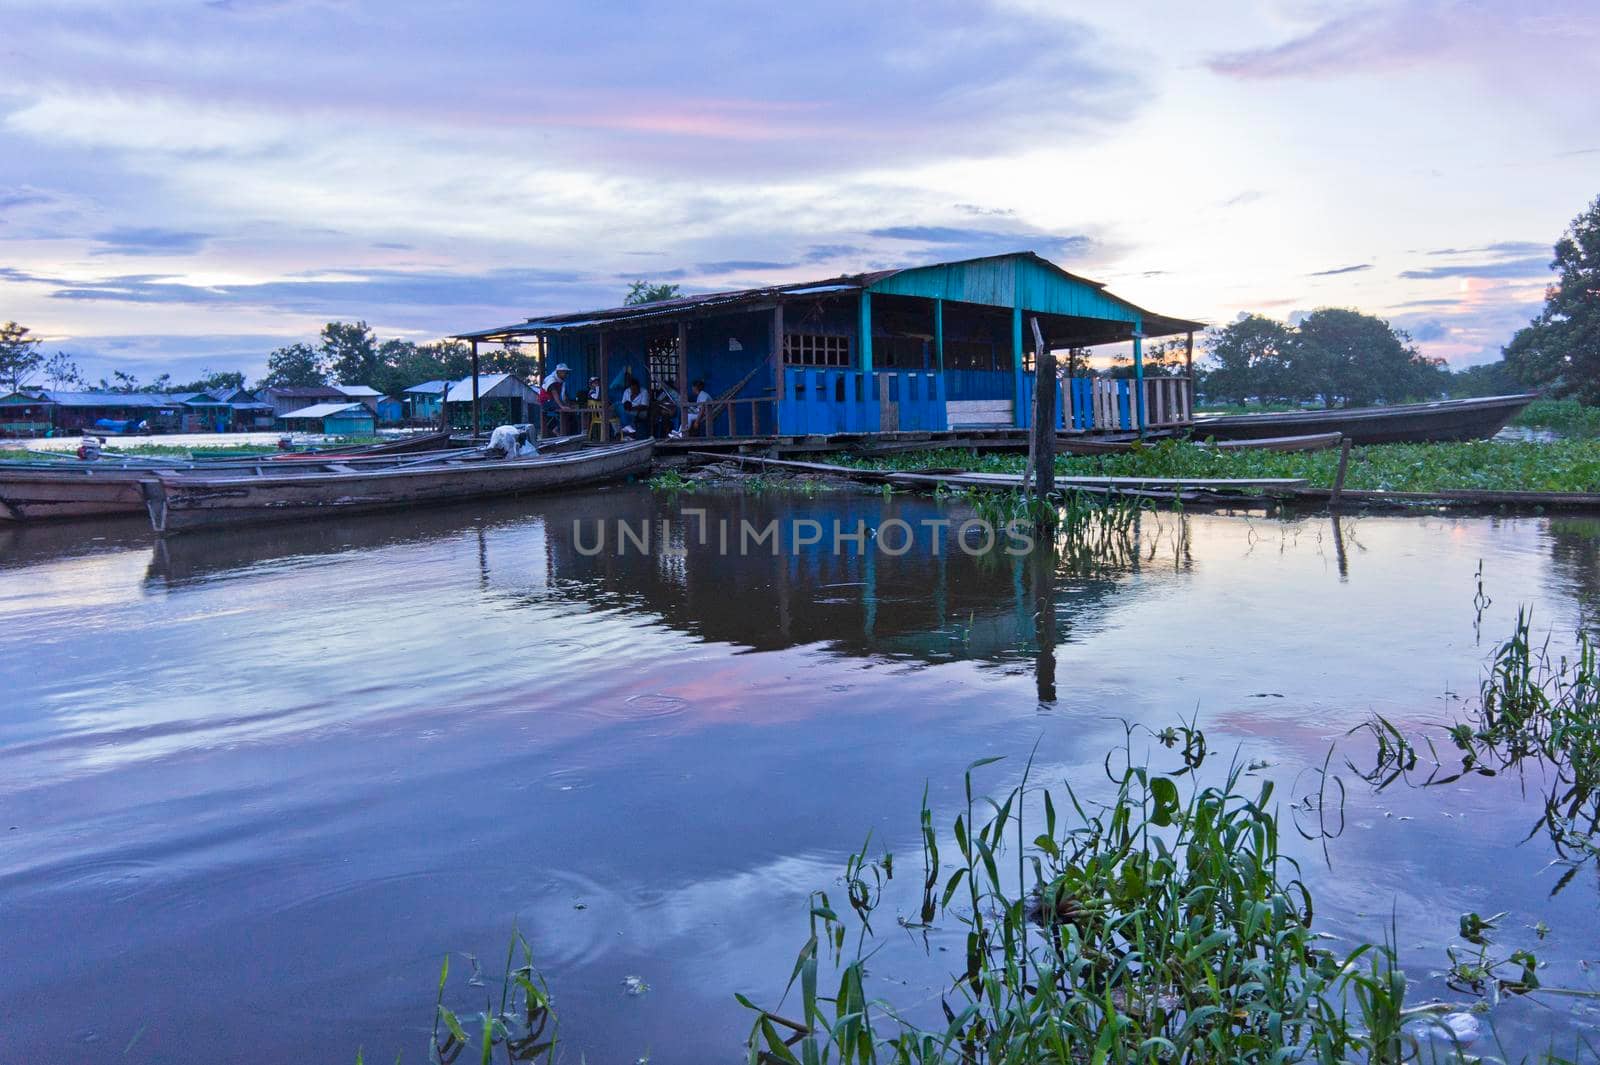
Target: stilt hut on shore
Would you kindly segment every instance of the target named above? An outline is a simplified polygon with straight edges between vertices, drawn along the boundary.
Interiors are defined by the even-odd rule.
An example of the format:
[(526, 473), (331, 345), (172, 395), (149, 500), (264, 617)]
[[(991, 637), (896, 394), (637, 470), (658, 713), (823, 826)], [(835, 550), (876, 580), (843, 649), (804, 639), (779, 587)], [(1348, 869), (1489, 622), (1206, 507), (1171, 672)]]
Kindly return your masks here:
[(625, 371), (670, 393), (681, 412), (693, 398), (686, 395), (691, 382), (702, 379), (713, 402), (703, 430), (712, 436), (737, 439), (888, 433), (946, 434), (973, 430), (1017, 431), (1028, 428), (1034, 352), (1031, 319), (1036, 319), (1050, 349), (1080, 349), (1131, 342), (1133, 377), (1123, 380), (1069, 375), (1059, 382), (1058, 432), (1134, 432), (1187, 425), (1192, 411), (1192, 376), (1144, 378), (1143, 343), (1153, 338), (1187, 336), (1192, 368), (1192, 337), (1204, 324), (1150, 312), (1028, 251), (1009, 254), (738, 291), (696, 295), (596, 311), (546, 315), (456, 336), (472, 345), (475, 367), (480, 344), (531, 344), (544, 371), (565, 362), (579, 383), (598, 375), (615, 403)]

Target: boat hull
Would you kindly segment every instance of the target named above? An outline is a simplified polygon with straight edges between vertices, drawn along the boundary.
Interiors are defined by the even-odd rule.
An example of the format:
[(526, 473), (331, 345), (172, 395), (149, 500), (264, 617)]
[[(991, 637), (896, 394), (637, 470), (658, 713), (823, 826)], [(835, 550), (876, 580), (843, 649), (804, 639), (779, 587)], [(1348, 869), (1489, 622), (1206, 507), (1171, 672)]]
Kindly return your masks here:
[[(243, 477), (251, 475), (308, 477), (333, 468), (347, 467), (356, 470), (418, 466), (434, 463), (491, 462), (478, 453), (449, 449), (436, 451), (364, 453), (348, 456), (322, 454), (297, 456), (298, 462), (282, 463), (272, 454), (249, 459), (235, 457), (225, 461), (162, 463), (154, 460), (122, 464), (106, 458), (93, 463), (40, 462), (0, 463), (0, 521), (29, 521), (146, 514), (147, 506), (141, 483), (159, 474), (174, 477)], [(543, 454), (563, 453), (580, 447), (585, 439), (581, 434), (551, 439), (540, 446)]]
[(154, 529), (166, 534), (213, 527), (314, 518), (323, 516), (419, 506), (482, 497), (550, 491), (619, 479), (648, 470), (652, 460), (653, 440), (571, 453), (476, 463), (432, 463), (417, 467), (294, 476), (234, 476), (159, 475), (143, 482), (143, 496)]
[(151, 476), (152, 471), (145, 469), (132, 470), (56, 471), (45, 469), (7, 469), (0, 472), (0, 520), (35, 521), (138, 513), (145, 508), (139, 481)]
[(1533, 394), (1517, 395), (1381, 407), (1196, 418), (1192, 432), (1197, 439), (1242, 440), (1337, 432), (1357, 444), (1458, 441), (1488, 439), (1537, 396)]

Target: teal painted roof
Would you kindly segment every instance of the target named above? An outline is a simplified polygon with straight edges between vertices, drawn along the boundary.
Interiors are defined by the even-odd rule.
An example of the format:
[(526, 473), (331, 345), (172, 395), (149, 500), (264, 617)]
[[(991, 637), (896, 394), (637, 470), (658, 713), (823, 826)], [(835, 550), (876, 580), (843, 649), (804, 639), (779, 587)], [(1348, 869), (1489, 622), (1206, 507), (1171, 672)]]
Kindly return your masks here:
[(486, 339), (623, 324), (634, 325), (698, 316), (721, 309), (736, 312), (754, 305), (810, 296), (859, 291), (951, 300), (1005, 308), (1019, 306), (1029, 312), (1097, 319), (1132, 327), (1139, 322), (1146, 337), (1166, 336), (1205, 329), (1202, 322), (1155, 314), (1107, 291), (1102, 283), (1074, 275), (1033, 252), (1024, 251), (965, 260), (843, 276), (817, 281), (691, 296), (603, 310), (541, 316), (500, 327), (458, 334), (457, 339)]

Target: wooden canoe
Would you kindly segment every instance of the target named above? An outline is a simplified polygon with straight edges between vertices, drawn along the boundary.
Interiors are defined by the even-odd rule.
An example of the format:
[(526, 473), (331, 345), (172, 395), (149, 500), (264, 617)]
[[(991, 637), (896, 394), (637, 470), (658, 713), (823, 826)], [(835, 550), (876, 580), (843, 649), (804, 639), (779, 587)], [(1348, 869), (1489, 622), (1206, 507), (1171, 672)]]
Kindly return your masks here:
[[(456, 464), (494, 461), (480, 452), (449, 448), (421, 453), (366, 453), (351, 456), (301, 455), (294, 463), (273, 463), (274, 456), (203, 462), (103, 459), (94, 462), (72, 461), (0, 462), (0, 521), (29, 521), (143, 514), (148, 511), (140, 483), (157, 475), (176, 477), (242, 477), (272, 474), (298, 477), (333, 471), (335, 465), (359, 470), (420, 467), (441, 461)], [(558, 454), (580, 447), (586, 438), (580, 434), (544, 440), (539, 446), (542, 454)]]
[(1475, 440), (1490, 438), (1538, 395), (1524, 394), (1378, 407), (1203, 417), (1195, 418), (1191, 432), (1196, 439), (1241, 440), (1280, 437), (1294, 434), (1339, 433), (1358, 444)]
[(270, 472), (261, 475), (155, 474), (140, 485), (154, 529), (165, 534), (246, 523), (281, 521), (414, 506), (465, 499), (556, 490), (619, 479), (650, 468), (654, 441), (646, 440), (561, 454), (475, 462), (446, 460), (406, 466), (297, 474)]
[[(1344, 437), (1339, 431), (1286, 436), (1200, 442), (1199, 446), (1227, 451), (1248, 449), (1287, 452), (1320, 450), (1337, 446)], [(1149, 447), (1171, 437), (1141, 440), (1134, 438), (1104, 440), (1090, 437), (1058, 437), (1057, 448), (1060, 453), (1078, 456), (1088, 456), (1129, 453), (1138, 447)]]

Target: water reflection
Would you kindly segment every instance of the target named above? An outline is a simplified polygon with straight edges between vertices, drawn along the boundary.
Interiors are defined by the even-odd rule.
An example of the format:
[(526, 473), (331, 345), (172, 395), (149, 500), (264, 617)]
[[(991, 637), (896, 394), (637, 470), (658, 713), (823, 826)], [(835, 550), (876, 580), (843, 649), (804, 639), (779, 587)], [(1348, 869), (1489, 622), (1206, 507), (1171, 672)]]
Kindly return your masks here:
[[(566, 498), (510, 501), (152, 542), (140, 527), (106, 533), (89, 526), (0, 531), (0, 661), (11, 662), (0, 707), (0, 893), (13, 965), (0, 968), (12, 1052), (22, 1060), (111, 1060), (146, 1025), (127, 1060), (348, 1059), (420, 1053), (442, 950), (501, 956), (513, 920), (527, 933), (558, 994), (574, 1060), (730, 1061), (745, 1021), (730, 992), (776, 1000), (803, 932), (806, 892), (829, 884), (868, 829), (889, 850), (915, 853), (917, 797), (950, 808), (967, 762), (995, 753), (996, 786), (1037, 747), (1039, 776), (1092, 789), (1126, 719), (1160, 728), (1198, 713), (1213, 746), (1290, 785), (1372, 711), (1414, 727), (1474, 691), (1485, 653), (1473, 635), (1475, 572), (1483, 561), (1485, 638), (1507, 632), (1521, 602), (1557, 631), (1594, 612), (1598, 529), (1592, 522), (1349, 516), (1280, 521), (1161, 512), (1134, 514), (1125, 543), (1086, 566), (1071, 550), (971, 556), (946, 540), (942, 550), (723, 554), (693, 535), (686, 509), (737, 522), (806, 516), (846, 525), (961, 518), (964, 505), (925, 497), (657, 494), (620, 488)], [(1570, 888), (1554, 901), (1516, 782), (1497, 777), (1484, 785), (1353, 797), (1328, 873), (1312, 845), (1300, 852), (1329, 932), (1370, 936), (1397, 914), (1423, 988), (1460, 911), (1513, 909), (1509, 924), (1587, 928), (1594, 894)], [(671, 551), (580, 553), (573, 522), (618, 514), (671, 527)], [(1556, 934), (1550, 983), (1574, 983), (1583, 949)], [(650, 995), (625, 996), (626, 975), (645, 978)], [(943, 983), (908, 970), (913, 990)]]

